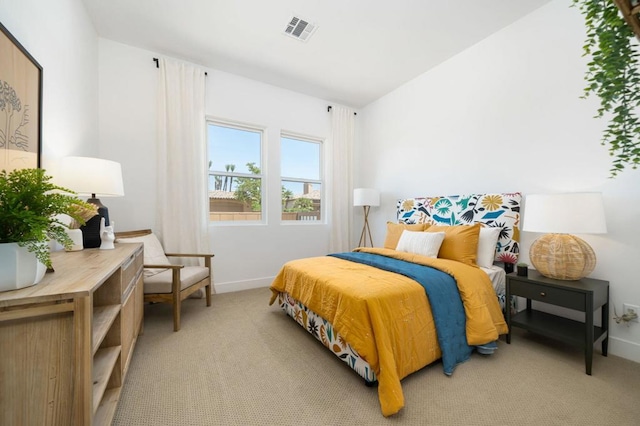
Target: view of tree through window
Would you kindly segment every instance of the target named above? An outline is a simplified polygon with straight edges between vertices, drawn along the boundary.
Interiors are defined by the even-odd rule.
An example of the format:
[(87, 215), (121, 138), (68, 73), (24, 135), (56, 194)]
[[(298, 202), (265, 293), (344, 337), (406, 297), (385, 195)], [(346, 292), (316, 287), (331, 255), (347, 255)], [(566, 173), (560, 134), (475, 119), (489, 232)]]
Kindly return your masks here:
[(208, 122), (209, 180), (208, 178), (210, 221), (262, 221), (263, 177), (261, 170), (262, 136), (262, 130), (219, 123)]
[(281, 171), (282, 201), (282, 219), (286, 221), (321, 221), (322, 191), (321, 168), (321, 145), (320, 141), (306, 140), (295, 136), (281, 135)]
[(208, 148), (208, 185), (210, 220), (216, 222), (236, 222), (241, 221), (264, 222), (266, 218), (263, 206), (267, 179), (280, 179), (281, 193), (281, 220), (286, 221), (312, 221), (316, 222), (321, 220), (322, 192), (321, 160), (322, 141), (303, 138), (289, 134), (283, 134), (280, 141), (281, 157), (281, 176), (273, 175), (269, 177), (263, 173), (262, 157), (263, 147), (263, 130), (252, 126), (209, 120), (207, 124)]

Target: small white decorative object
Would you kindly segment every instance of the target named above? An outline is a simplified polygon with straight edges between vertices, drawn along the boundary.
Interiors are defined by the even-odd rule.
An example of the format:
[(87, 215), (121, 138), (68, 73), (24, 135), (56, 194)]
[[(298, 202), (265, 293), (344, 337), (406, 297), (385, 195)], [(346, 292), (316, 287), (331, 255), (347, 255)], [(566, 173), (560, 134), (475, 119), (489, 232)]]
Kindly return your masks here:
[(101, 242), (100, 249), (115, 249), (114, 243), (115, 239), (113, 220), (111, 225), (105, 227), (105, 218), (103, 217), (100, 224), (100, 232)]
[(65, 248), (66, 251), (78, 251), (83, 249), (83, 235), (81, 230), (76, 228), (74, 229), (70, 228), (66, 230), (66, 232), (73, 242), (73, 245), (68, 249)]

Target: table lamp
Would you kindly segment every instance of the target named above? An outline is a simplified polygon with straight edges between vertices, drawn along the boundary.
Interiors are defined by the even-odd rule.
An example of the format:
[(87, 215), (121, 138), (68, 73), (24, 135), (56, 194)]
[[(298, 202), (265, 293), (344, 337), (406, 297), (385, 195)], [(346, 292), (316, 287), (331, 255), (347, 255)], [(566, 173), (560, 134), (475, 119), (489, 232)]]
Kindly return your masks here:
[(89, 196), (87, 202), (97, 205), (98, 214), (87, 221), (85, 225), (80, 228), (83, 233), (83, 248), (91, 248), (100, 247), (101, 243), (100, 232), (100, 224), (101, 218), (105, 218), (105, 227), (110, 225), (108, 208), (104, 206), (98, 197), (111, 197), (124, 196), (122, 173), (120, 163), (104, 159), (85, 157), (64, 157), (59, 162), (56, 183), (61, 186), (72, 190), (80, 196)]
[(379, 206), (380, 202), (380, 197), (379, 193), (376, 189), (360, 188), (355, 188), (353, 196), (354, 202), (354, 206), (362, 206), (364, 210), (364, 221), (363, 228), (358, 246), (365, 247), (367, 244), (367, 235), (372, 248), (373, 247), (373, 243), (370, 229), (368, 221), (368, 215), (371, 206)]
[(601, 193), (565, 193), (561, 194), (534, 194), (526, 196), (524, 214), (523, 231), (532, 232), (547, 233), (532, 244), (529, 251), (530, 260), (534, 267), (544, 276), (555, 279), (564, 280), (578, 280), (590, 274), (596, 266), (596, 256), (590, 245), (583, 240), (571, 234), (577, 233), (584, 234), (606, 233), (606, 224)]

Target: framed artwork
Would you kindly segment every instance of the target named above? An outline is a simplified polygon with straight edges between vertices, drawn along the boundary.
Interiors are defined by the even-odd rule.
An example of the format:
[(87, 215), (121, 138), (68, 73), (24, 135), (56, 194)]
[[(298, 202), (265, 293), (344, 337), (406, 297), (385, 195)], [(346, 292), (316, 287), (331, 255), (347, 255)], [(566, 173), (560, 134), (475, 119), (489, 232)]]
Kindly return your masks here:
[(0, 168), (9, 171), (26, 168), (39, 168), (41, 164), (42, 83), (42, 67), (0, 22)]

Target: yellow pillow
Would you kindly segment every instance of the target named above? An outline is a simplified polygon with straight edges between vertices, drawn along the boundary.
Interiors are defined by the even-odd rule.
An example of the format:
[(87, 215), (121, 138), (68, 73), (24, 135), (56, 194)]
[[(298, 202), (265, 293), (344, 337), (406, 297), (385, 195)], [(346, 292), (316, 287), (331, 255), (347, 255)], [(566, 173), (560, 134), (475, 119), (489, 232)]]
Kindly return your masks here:
[(448, 226), (432, 225), (425, 232), (445, 232), (445, 237), (438, 254), (438, 258), (454, 260), (471, 265), (476, 265), (477, 252), (481, 223), (477, 223), (474, 225), (462, 225)]
[(403, 231), (407, 230), (416, 232), (423, 231), (429, 227), (429, 224), (407, 224), (401, 223), (387, 222), (387, 232), (384, 244), (384, 248), (391, 249), (395, 250)]

